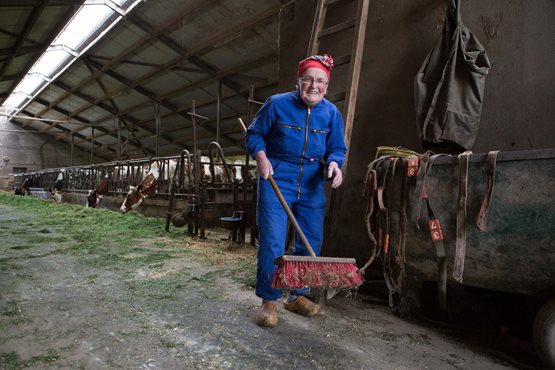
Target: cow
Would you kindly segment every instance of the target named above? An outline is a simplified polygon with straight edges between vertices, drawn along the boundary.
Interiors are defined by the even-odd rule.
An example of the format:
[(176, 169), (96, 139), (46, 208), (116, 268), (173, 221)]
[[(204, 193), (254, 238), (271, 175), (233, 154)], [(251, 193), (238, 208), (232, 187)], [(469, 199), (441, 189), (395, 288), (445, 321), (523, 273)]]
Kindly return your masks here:
[(223, 164), (214, 164), (214, 175), (210, 169), (210, 161), (209, 157), (205, 156), (201, 156), (200, 175), (200, 180), (206, 179), (207, 182), (211, 182), (228, 183), (230, 182), (225, 170)]
[(148, 172), (141, 182), (137, 187), (133, 186), (129, 186), (129, 189), (125, 199), (120, 208), (120, 211), (124, 213), (135, 209), (141, 205), (144, 199), (145, 199), (149, 196), (157, 193), (158, 178), (160, 174), (159, 168), (157, 163), (152, 163)]
[(86, 208), (96, 208), (102, 198), (102, 196), (108, 193), (108, 175), (101, 179), (99, 183), (94, 190), (89, 190), (87, 198)]
[(49, 192), (51, 193), (52, 197), (56, 203), (61, 203), (62, 199), (62, 197), (61, 193), (63, 189), (63, 176), (64, 176), (63, 172), (60, 172), (57, 178), (54, 188), (48, 188)]
[(256, 179), (257, 175), (256, 174), (256, 163), (250, 162), (248, 172), (247, 170), (245, 161), (241, 159), (236, 159), (231, 166), (232, 171), (234, 179), (240, 183), (244, 183), (242, 182), (249, 178), (251, 182)]
[(33, 178), (26, 178), (23, 182), (20, 187), (16, 188), (14, 191), (16, 195), (30, 195), (30, 191), (29, 188), (33, 186), (35, 181), (34, 180)]
[(247, 167), (245, 161), (241, 159), (236, 159), (231, 166), (234, 179), (241, 183), (248, 179), (251, 183), (257, 178), (256, 169), (256, 163), (251, 161), (249, 164), (249, 168), (247, 171)]
[(243, 177), (242, 175), (243, 169), (242, 169), (245, 164), (246, 163), (242, 160), (236, 160), (230, 165), (233, 178), (234, 181), (238, 183), (242, 183), (243, 181)]
[(23, 183), (18, 187), (16, 187), (14, 191), (15, 195), (23, 195), (21, 196), (27, 195), (29, 190), (28, 189), (30, 185), (31, 180), (28, 178), (23, 181)]
[(137, 187), (133, 186), (129, 186), (129, 190), (127, 195), (121, 207), (120, 206), (120, 211), (124, 213), (135, 209), (141, 205), (144, 199), (145, 199), (150, 195), (157, 194), (157, 187), (158, 181), (152, 173), (149, 173), (141, 182)]
[[(158, 161), (154, 162), (150, 164), (148, 170), (143, 178), (138, 186), (129, 186), (127, 195), (119, 211), (124, 212), (124, 213), (137, 208), (148, 196), (158, 193), (158, 189), (159, 181), (163, 191), (168, 190), (164, 187), (168, 186), (170, 181), (175, 181), (177, 172), (177, 160), (170, 159), (161, 166)], [(188, 183), (187, 179), (184, 180)]]

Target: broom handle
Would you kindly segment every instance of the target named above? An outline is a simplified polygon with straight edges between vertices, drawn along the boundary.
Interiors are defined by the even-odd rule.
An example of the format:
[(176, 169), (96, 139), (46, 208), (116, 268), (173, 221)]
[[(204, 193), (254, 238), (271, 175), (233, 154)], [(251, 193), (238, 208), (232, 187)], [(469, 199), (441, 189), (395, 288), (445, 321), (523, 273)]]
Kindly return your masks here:
[(316, 255), (310, 244), (299, 225), (290, 208), (284, 198), (280, 190), (274, 180), (272, 176), (273, 175), (269, 175), (268, 179), (282, 206), (288, 216), (304, 246), (307, 251), (312, 257), (316, 257)]
[[(268, 176), (268, 180), (270, 183), (284, 210), (289, 218), (303, 245), (307, 251), (312, 257), (317, 257), (309, 242), (299, 225), (291, 210), (283, 196), (278, 186), (273, 178), (271, 174)], [(245, 134), (247, 129), (241, 118), (238, 118), (240, 124), (243, 132)]]

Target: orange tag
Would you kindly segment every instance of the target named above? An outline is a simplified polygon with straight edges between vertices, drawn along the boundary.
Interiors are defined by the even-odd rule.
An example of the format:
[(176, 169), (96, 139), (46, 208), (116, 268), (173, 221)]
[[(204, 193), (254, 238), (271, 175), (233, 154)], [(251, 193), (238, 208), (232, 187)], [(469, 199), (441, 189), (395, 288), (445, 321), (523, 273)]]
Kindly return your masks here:
[(418, 167), (419, 161), (417, 156), (410, 156), (406, 158), (408, 163), (407, 166), (407, 175), (408, 177), (412, 177), (417, 176), (418, 172)]
[(428, 221), (428, 225), (430, 232), (431, 237), (434, 242), (443, 240), (443, 237), (441, 227), (438, 219), (433, 219)]
[(389, 234), (385, 234), (383, 240), (383, 248), (386, 255), (388, 253), (389, 239)]

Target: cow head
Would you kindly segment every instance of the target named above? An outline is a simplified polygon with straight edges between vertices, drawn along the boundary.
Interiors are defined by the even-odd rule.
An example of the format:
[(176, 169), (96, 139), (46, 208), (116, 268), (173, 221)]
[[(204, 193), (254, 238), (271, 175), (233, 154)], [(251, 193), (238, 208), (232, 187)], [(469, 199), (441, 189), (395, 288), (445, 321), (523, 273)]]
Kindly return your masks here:
[(201, 181), (202, 179), (206, 179), (207, 182), (210, 182), (212, 177), (211, 178), (211, 174), (209, 170), (209, 165), (207, 164), (201, 164), (200, 168), (199, 169), (200, 177)]
[(98, 204), (102, 198), (103, 195), (108, 193), (108, 181), (106, 176), (105, 178), (101, 179), (95, 190), (89, 190), (87, 198), (86, 208), (95, 208)]
[(48, 188), (49, 192), (51, 193), (52, 197), (56, 204), (57, 203), (61, 203), (62, 199), (61, 192), (57, 190), (52, 188)]
[(129, 189), (125, 199), (120, 208), (120, 211), (124, 213), (136, 208), (142, 203), (143, 199), (143, 198), (139, 193), (136, 186), (129, 186)]
[(142, 203), (144, 199), (151, 195), (155, 194), (157, 190), (157, 180), (152, 173), (145, 177), (137, 187), (131, 186), (129, 188), (128, 193), (121, 207), (120, 206), (120, 211), (124, 213), (137, 208)]
[(62, 199), (61, 193), (60, 193), (57, 191), (56, 190), (53, 194), (53, 198), (56, 203), (61, 203)]
[(89, 194), (88, 192), (86, 207), (89, 208), (96, 208), (96, 207), (102, 198), (102, 195), (100, 194), (95, 190), (89, 190)]

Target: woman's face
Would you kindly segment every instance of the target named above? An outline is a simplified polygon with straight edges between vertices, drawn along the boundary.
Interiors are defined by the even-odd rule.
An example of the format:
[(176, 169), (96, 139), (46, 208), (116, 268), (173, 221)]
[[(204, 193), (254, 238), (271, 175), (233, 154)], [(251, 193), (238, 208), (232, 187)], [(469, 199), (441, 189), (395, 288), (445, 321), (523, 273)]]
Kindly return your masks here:
[(302, 76), (298, 79), (298, 83), (300, 96), (304, 103), (309, 107), (311, 107), (317, 104), (323, 99), (327, 89), (329, 81), (328, 80), (327, 75), (321, 68), (309, 68), (304, 71)]

